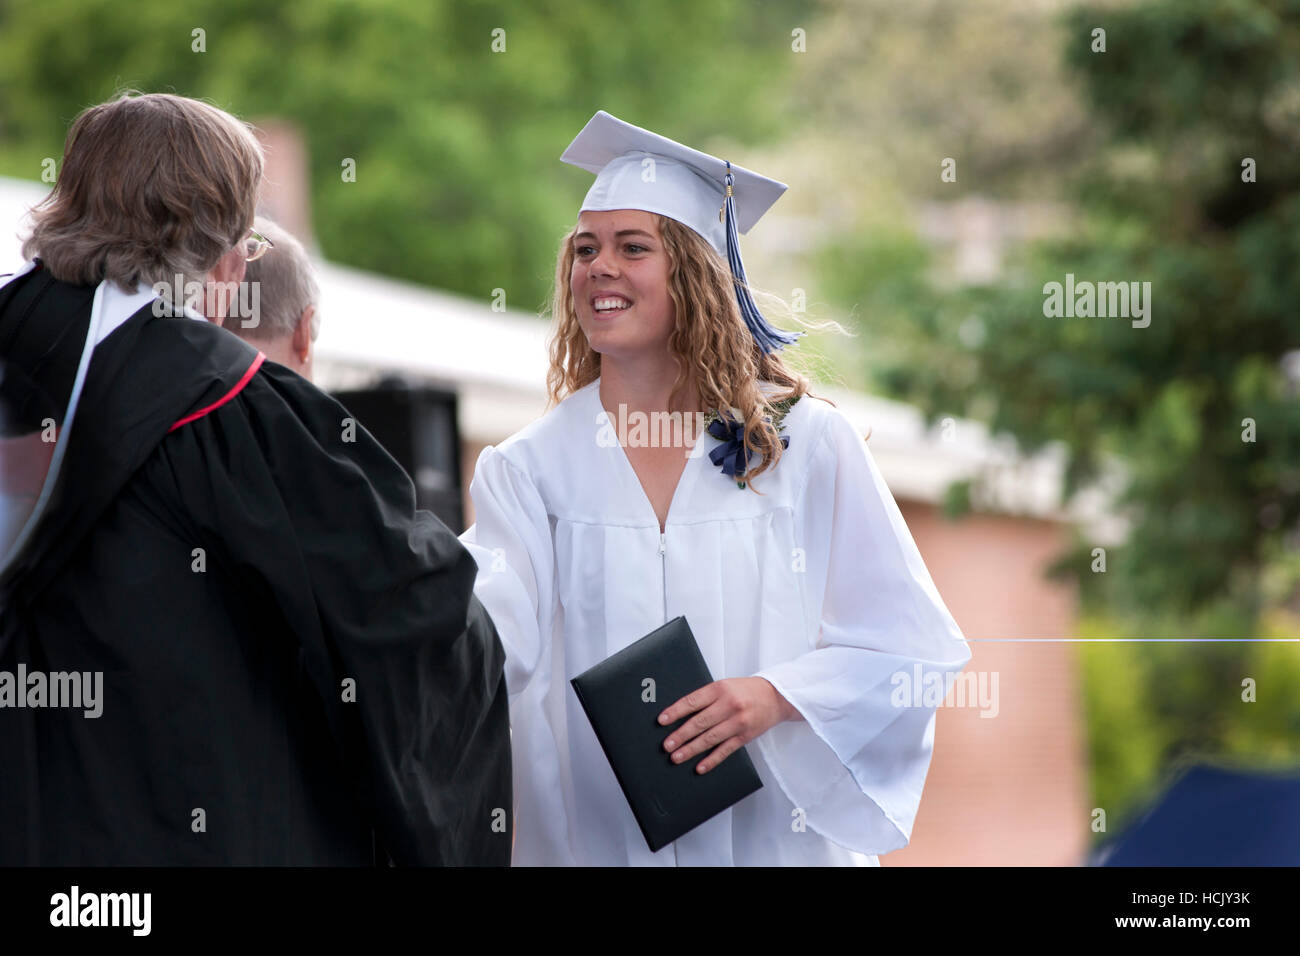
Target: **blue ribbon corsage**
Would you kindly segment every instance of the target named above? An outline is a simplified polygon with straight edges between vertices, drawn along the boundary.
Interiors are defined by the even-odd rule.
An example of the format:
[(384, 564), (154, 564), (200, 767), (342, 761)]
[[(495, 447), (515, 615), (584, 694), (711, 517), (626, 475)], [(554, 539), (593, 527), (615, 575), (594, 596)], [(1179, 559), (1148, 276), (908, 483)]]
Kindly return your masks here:
[[(715, 466), (719, 466), (724, 474), (736, 481), (737, 487), (742, 489), (746, 487), (744, 476), (748, 470), (750, 456), (744, 445), (744, 424), (728, 411), (724, 415), (711, 410), (706, 416), (707, 432), (722, 443), (709, 452), (710, 459)], [(775, 412), (769, 418), (779, 432), (782, 427), (783, 419), (798, 398), (798, 397), (771, 404)], [(783, 448), (789, 448), (789, 436), (779, 436)]]

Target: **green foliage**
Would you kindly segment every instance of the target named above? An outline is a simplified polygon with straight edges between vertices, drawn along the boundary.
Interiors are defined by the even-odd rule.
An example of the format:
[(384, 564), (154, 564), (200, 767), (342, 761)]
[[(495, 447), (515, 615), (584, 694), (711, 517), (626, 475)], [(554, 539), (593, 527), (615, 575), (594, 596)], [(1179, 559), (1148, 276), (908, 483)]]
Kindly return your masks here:
[[(1257, 581), (1270, 544), (1300, 523), (1300, 402), (1281, 360), (1300, 345), (1300, 316), (1293, 307), (1300, 289), (1300, 172), (1299, 127), (1281, 122), (1300, 89), (1300, 5), (1279, 0), (1164, 0), (1131, 8), (1075, 11), (1067, 17), (1067, 60), (1081, 76), (1102, 142), (1072, 182), (1077, 199), (1069, 237), (1035, 244), (1014, 261), (1007, 280), (996, 285), (955, 290), (936, 304), (921, 295), (897, 307), (896, 360), (878, 374), (887, 387), (935, 415), (978, 412), (1030, 450), (1058, 440), (1068, 447), (1067, 495), (1099, 476), (1105, 461), (1121, 461), (1128, 479), (1120, 504), (1135, 519), (1129, 542), (1113, 556), (1107, 589), (1119, 608), (1155, 619), (1188, 618), (1224, 600), (1236, 610), (1234, 635), (1247, 636), (1262, 606)], [(1045, 283), (1064, 283), (1068, 272), (1078, 281), (1151, 282), (1151, 322), (1143, 329), (1124, 318), (1060, 318), (1044, 316)], [(1107, 53), (1092, 53), (1082, 38), (1098, 23), (1107, 28)], [(1258, 162), (1259, 182), (1243, 181), (1242, 159)], [(858, 290), (867, 301), (888, 291), (864, 284)], [(1242, 441), (1247, 418), (1255, 423), (1255, 441)]]
[[(1088, 715), (1093, 804), (1107, 811), (1107, 833), (1094, 836), (1098, 842), (1137, 822), (1168, 781), (1187, 765), (1201, 763), (1255, 767), (1294, 767), (1294, 742), (1300, 732), (1300, 654), (1293, 642), (1216, 643), (1103, 643), (1080, 644), (1085, 705)], [(1117, 618), (1091, 617), (1082, 622), (1081, 635), (1092, 638), (1150, 637), (1138, 628)], [(1276, 611), (1264, 620), (1258, 636), (1269, 638), (1293, 638), (1300, 630), (1300, 615)]]
[[(1078, 88), (1085, 132), (992, 93), (995, 72), (1023, 87), (1008, 38), (1050, 31), (977, 5), (930, 3), (880, 12), (874, 0), (855, 0), (904, 35), (879, 71), (927, 57), (936, 66), (897, 94), (922, 113), (914, 130), (870, 92), (874, 137), (888, 143), (910, 195), (949, 201), (990, 196), (1046, 203), (1068, 199), (1063, 225), (1052, 237), (1010, 248), (999, 281), (963, 287), (950, 280), (942, 251), (920, 243), (899, 220), (844, 237), (817, 259), (829, 295), (854, 307), (867, 330), (856, 368), (874, 385), (921, 408), (931, 422), (949, 414), (980, 418), (1030, 452), (1059, 441), (1067, 452), (1066, 497), (1118, 464), (1122, 487), (1116, 508), (1132, 522), (1125, 544), (1108, 548), (1106, 573), (1091, 573), (1093, 541), (1081, 530), (1054, 569), (1078, 583), (1087, 610), (1080, 636), (1140, 638), (1298, 637), (1300, 622), (1300, 382), (1287, 378), (1284, 358), (1300, 344), (1300, 3), (1295, 0), (1170, 0), (1076, 8), (1060, 19), (1058, 40), (1069, 83), (1054, 87), (1041, 63), (1031, 69), (1045, 102), (1061, 103), (1064, 88)], [(1300, 646), (1293, 643), (1196, 642), (1080, 644), (1094, 805), (1106, 808), (1110, 833), (1133, 821), (1174, 767), (1193, 760), (1293, 762), (1300, 711)], [(1151, 325), (1136, 329), (1129, 318), (1049, 318), (1044, 312), (1046, 282), (1064, 283), (1068, 272), (1078, 281), (1151, 282)], [(950, 489), (943, 510), (958, 515), (968, 508), (973, 489), (961, 483)], [(928, 14), (953, 22), (912, 44), (914, 21)], [(941, 184), (937, 169), (942, 156), (958, 157), (957, 182)], [(1106, 53), (1091, 51), (1092, 29), (1106, 29)], [(1241, 699), (1246, 677), (1259, 685), (1255, 703)], [(974, 114), (1000, 132), (986, 135), (968, 124)], [(1256, 182), (1243, 176), (1253, 159)]]
[[(1108, 835), (1131, 823), (1136, 808), (1153, 795), (1151, 783), (1159, 771), (1161, 754), (1172, 734), (1167, 722), (1160, 720), (1146, 692), (1151, 677), (1142, 656), (1142, 644), (1106, 642), (1079, 645), (1079, 658), (1085, 707), (1089, 716), (1089, 763), (1093, 768), (1092, 805), (1106, 810)], [(1091, 637), (1114, 637), (1114, 626), (1108, 621), (1089, 620), (1082, 623), (1080, 634)]]
[[(755, 6), (732, 0), (704, 4), (686, 0), (612, 6), (591, 0), (524, 3), (435, 0), (301, 0), (294, 2), (136, 0), (128, 9), (111, 0), (46, 0), (38, 5), (0, 6), (0, 166), (11, 175), (36, 178), (41, 156), (59, 156), (68, 124), (80, 110), (129, 87), (204, 97), (246, 119), (285, 118), (300, 125), (309, 147), (314, 225), (324, 254), (334, 260), (482, 298), (503, 287), (512, 306), (532, 311), (546, 300), (558, 241), (572, 221), (591, 176), (557, 161), (564, 146), (598, 108), (696, 144), (772, 136), (775, 112), (764, 108), (788, 59), (789, 21), (805, 5)], [(356, 161), (356, 182), (342, 181), (343, 159)], [(206, 52), (192, 51), (194, 29), (205, 30)], [(504, 29), (505, 52), (492, 52), (493, 30)]]

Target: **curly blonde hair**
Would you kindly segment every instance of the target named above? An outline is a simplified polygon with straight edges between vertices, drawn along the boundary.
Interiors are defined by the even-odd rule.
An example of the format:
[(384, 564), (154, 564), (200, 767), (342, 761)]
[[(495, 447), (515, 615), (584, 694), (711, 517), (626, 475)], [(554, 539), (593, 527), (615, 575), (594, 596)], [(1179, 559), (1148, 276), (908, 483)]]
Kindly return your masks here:
[[(675, 308), (675, 322), (667, 343), (678, 370), (670, 396), (670, 407), (692, 378), (706, 409), (735, 412), (743, 423), (745, 450), (761, 455), (761, 463), (744, 474), (747, 485), (758, 494), (752, 479), (778, 464), (783, 450), (778, 431), (768, 418), (774, 403), (812, 393), (808, 379), (789, 367), (779, 353), (763, 353), (743, 320), (736, 297), (736, 281), (729, 267), (706, 240), (690, 228), (666, 216), (654, 214), (669, 262), (668, 291)], [(601, 355), (591, 347), (578, 321), (569, 279), (576, 253), (573, 240), (578, 230), (577, 225), (560, 241), (551, 311), (555, 324), (549, 346), (548, 394), (552, 406), (597, 379), (601, 373)], [(765, 396), (759, 383), (766, 381), (778, 387)]]

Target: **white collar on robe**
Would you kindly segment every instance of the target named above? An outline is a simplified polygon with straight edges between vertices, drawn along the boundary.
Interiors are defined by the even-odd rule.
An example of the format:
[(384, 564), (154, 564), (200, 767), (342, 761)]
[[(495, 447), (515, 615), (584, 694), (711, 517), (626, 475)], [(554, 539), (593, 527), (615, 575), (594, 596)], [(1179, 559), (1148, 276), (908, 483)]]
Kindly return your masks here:
[[(92, 321), (98, 316), (98, 328), (93, 342), (96, 346), (104, 341), (107, 337), (141, 309), (158, 297), (150, 285), (139, 283), (134, 293), (124, 292), (115, 282), (101, 282), (102, 294), (96, 300), (98, 311), (92, 305)], [(36, 261), (30, 260), (8, 277), (0, 277), (0, 288), (34, 270)], [(184, 315), (194, 320), (209, 321), (188, 306), (183, 306)]]
[[(106, 281), (102, 306), (103, 311), (95, 344), (101, 343), (114, 331), (140, 310), (159, 297), (150, 285), (139, 283), (134, 293), (125, 293), (114, 283)], [(209, 321), (187, 305), (182, 308), (183, 313), (192, 320)]]

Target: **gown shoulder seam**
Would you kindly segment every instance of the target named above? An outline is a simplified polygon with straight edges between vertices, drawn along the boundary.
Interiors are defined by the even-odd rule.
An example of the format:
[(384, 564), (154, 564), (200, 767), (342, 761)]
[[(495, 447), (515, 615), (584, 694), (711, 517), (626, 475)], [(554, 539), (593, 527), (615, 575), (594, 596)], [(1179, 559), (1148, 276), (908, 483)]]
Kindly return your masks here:
[(818, 426), (816, 436), (810, 444), (810, 450), (806, 468), (800, 479), (799, 487), (794, 497), (794, 507), (797, 509), (803, 505), (814, 468), (815, 459), (823, 443), (830, 444), (832, 457), (836, 456), (833, 442), (829, 441), (830, 433), (830, 424), (828, 415), (834, 413), (835, 409), (828, 406), (827, 410), (828, 414), (821, 416)]

